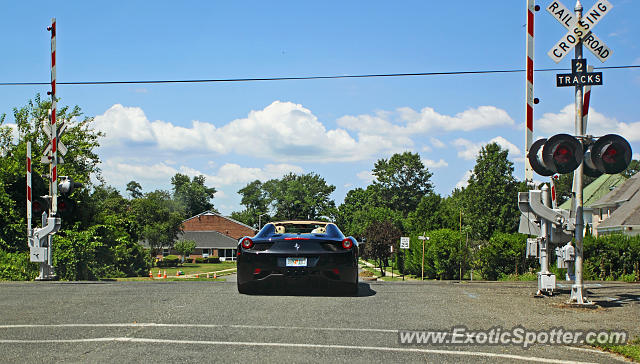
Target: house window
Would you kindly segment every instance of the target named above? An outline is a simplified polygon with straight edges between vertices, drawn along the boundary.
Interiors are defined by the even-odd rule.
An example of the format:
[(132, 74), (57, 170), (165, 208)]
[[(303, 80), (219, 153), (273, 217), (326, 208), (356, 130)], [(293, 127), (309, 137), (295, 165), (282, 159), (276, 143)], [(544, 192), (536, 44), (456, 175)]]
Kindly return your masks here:
[(236, 255), (237, 249), (219, 249), (219, 257), (225, 258), (225, 260), (236, 260)]
[(162, 257), (165, 257), (169, 255), (169, 250), (168, 248), (164, 248), (163, 251), (162, 255), (164, 256)]

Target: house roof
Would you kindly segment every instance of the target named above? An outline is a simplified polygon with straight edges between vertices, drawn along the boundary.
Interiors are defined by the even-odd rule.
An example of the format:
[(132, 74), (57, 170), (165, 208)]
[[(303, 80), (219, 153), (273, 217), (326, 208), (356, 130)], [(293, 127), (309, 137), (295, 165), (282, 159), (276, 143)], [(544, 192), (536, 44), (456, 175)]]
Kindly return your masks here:
[(592, 204), (591, 207), (598, 208), (612, 206), (619, 206), (632, 199), (640, 192), (640, 173), (637, 173), (625, 181), (612, 191), (604, 196), (599, 200)]
[(230, 237), (215, 231), (184, 231), (178, 235), (177, 240), (192, 240), (196, 242), (196, 248), (205, 248), (228, 249), (237, 248), (238, 241)]
[[(609, 193), (618, 186), (622, 184), (626, 179), (623, 175), (619, 174), (613, 175), (603, 175), (599, 177), (583, 189), (583, 207), (593, 207), (592, 205), (597, 202), (603, 197)], [(558, 207), (565, 210), (570, 210), (571, 208), (572, 199), (569, 199)]]
[(611, 214), (611, 216), (603, 221), (598, 225), (598, 229), (634, 225), (640, 225), (640, 193), (635, 193), (631, 199), (623, 204)]
[(218, 216), (232, 222), (245, 227), (254, 231), (256, 230), (254, 228), (236, 220), (231, 218), (232, 217), (225, 216), (213, 211), (208, 210), (201, 213), (186, 219), (181, 222), (185, 222), (201, 216)]

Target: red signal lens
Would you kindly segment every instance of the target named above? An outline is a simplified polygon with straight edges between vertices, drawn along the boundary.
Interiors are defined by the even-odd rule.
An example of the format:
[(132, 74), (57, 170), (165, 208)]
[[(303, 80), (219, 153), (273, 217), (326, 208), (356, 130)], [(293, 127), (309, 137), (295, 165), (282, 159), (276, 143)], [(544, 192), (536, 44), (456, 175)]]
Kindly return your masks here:
[(602, 160), (606, 163), (609, 164), (613, 164), (617, 163), (617, 158), (618, 152), (617, 147), (616, 149), (614, 145), (609, 145), (611, 146), (607, 147), (602, 156)]
[(572, 158), (572, 151), (567, 146), (563, 145), (559, 145), (554, 152), (553, 157), (554, 160), (558, 163), (565, 164), (569, 162)]
[(353, 247), (353, 243), (350, 238), (345, 238), (342, 242), (342, 247), (345, 249), (351, 249)]
[(244, 238), (241, 243), (242, 247), (246, 249), (250, 249), (253, 245), (253, 241), (249, 238)]
[(32, 211), (37, 214), (44, 212), (45, 208), (41, 201), (37, 200), (36, 200), (32, 202)]

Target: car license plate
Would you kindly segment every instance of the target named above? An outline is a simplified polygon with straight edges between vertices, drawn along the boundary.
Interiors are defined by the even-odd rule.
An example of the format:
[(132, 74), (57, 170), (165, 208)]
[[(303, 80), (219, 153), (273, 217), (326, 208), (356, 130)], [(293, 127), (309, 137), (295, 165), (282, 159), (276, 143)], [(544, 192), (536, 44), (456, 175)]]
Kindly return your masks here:
[(286, 259), (286, 266), (289, 267), (306, 267), (307, 265), (307, 258), (305, 257), (301, 258), (295, 257), (297, 258), (289, 257), (287, 258)]

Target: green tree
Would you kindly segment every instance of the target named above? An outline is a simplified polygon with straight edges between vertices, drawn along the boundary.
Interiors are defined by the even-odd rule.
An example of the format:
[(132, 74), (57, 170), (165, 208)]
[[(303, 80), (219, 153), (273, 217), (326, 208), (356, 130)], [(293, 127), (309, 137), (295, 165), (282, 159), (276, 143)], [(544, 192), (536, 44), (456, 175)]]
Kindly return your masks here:
[(415, 210), (410, 212), (404, 222), (404, 230), (412, 234), (416, 234), (424, 231), (435, 230), (442, 228), (444, 224), (444, 220), (443, 211), (441, 207), (443, 200), (438, 194), (430, 193), (422, 197), (422, 198)]
[(503, 149), (496, 143), (490, 143), (481, 149), (464, 195), (463, 213), (466, 218), (465, 223), (471, 226), (474, 236), (482, 240), (487, 240), (496, 232), (513, 232), (517, 231), (520, 214), (517, 205), (517, 194), (521, 185), (515, 179), (513, 175), (513, 163), (508, 160), (508, 150)]
[(182, 231), (182, 222), (185, 216), (180, 204), (173, 200), (167, 191), (157, 190), (146, 194), (141, 198), (132, 201), (132, 208), (135, 220), (137, 224), (137, 231), (136, 235), (147, 242), (151, 248), (153, 254), (157, 253), (157, 250), (162, 247), (172, 247), (177, 237), (178, 233)]
[(185, 175), (178, 173), (170, 179), (173, 186), (173, 195), (176, 200), (183, 205), (187, 216), (194, 216), (208, 210), (214, 210), (214, 206), (211, 202), (216, 192), (216, 189), (212, 187), (206, 187), (205, 182), (206, 178), (202, 175), (196, 176), (191, 180)]
[(342, 204), (338, 207), (336, 217), (336, 222), (341, 229), (346, 235), (350, 235), (360, 239), (363, 237), (364, 231), (373, 221), (382, 221), (389, 218), (393, 221), (395, 226), (401, 226), (398, 222), (402, 218), (401, 214), (389, 208), (376, 204), (375, 200), (376, 198), (374, 188), (370, 184), (366, 189), (358, 188), (348, 191)]
[(265, 190), (261, 181), (255, 180), (237, 192), (242, 196), (241, 203), (246, 208), (239, 212), (233, 212), (231, 215), (232, 218), (245, 224), (253, 227), (260, 228), (259, 223), (263, 223), (269, 221), (270, 217), (268, 213), (268, 207), (269, 203), (267, 193)]
[(364, 235), (366, 239), (365, 248), (367, 256), (375, 260), (382, 273), (382, 276), (385, 276), (384, 266), (388, 259), (391, 255), (390, 249), (393, 244), (397, 250), (400, 237), (402, 235), (400, 230), (396, 228), (390, 220), (379, 221), (375, 220), (369, 225), (364, 232)]
[(129, 194), (132, 199), (141, 198), (143, 195), (142, 191), (142, 187), (138, 182), (131, 180), (133, 181), (128, 182), (126, 186), (126, 190)]
[(291, 219), (319, 219), (333, 217), (336, 211), (335, 203), (330, 196), (335, 190), (335, 186), (327, 184), (323, 178), (314, 173), (299, 175), (290, 173), (279, 179), (273, 179), (264, 183), (262, 187), (264, 189), (271, 208), (274, 212), (273, 218), (278, 220)]
[(372, 172), (376, 179), (373, 184), (382, 203), (388, 207), (401, 212), (403, 216), (407, 216), (409, 212), (414, 211), (423, 197), (433, 191), (433, 187), (430, 181), (432, 174), (424, 165), (420, 159), (419, 153), (405, 152), (401, 154), (395, 154), (389, 159), (381, 159), (376, 162)]
[(626, 170), (622, 173), (625, 177), (629, 178), (634, 175), (640, 171), (640, 161), (636, 160), (632, 160)]
[[(4, 241), (2, 248), (11, 251), (26, 250), (26, 200), (25, 177), (26, 141), (32, 142), (32, 165), (34, 184), (34, 196), (47, 193), (46, 186), (38, 176), (43, 176), (49, 173), (49, 165), (37, 162), (47, 146), (49, 139), (42, 129), (42, 120), (48, 120), (48, 111), (51, 106), (50, 100), (42, 100), (38, 94), (34, 100), (29, 100), (25, 106), (13, 109), (13, 116), (18, 138), (12, 138), (12, 129), (3, 124), (6, 120), (5, 116), (0, 117), (0, 194), (0, 205), (7, 204), (12, 207), (3, 209), (0, 231), (0, 240)], [(94, 118), (84, 117), (78, 105), (72, 108), (58, 105), (57, 121), (67, 123), (67, 129), (60, 139), (68, 148), (68, 152), (64, 157), (65, 164), (58, 164), (58, 175), (70, 177), (86, 186), (74, 193), (73, 197), (78, 206), (76, 213), (63, 219), (63, 229), (81, 221), (84, 228), (92, 218), (82, 208), (87, 201), (92, 184), (90, 176), (95, 175), (99, 177), (99, 159), (95, 151), (98, 146), (98, 140), (103, 134), (90, 128)], [(35, 188), (37, 183), (42, 183), (42, 187)]]
[(196, 242), (192, 240), (179, 240), (174, 244), (174, 248), (181, 256), (181, 261), (184, 262), (185, 257), (189, 256), (193, 251), (196, 247)]
[(442, 228), (445, 228), (453, 230), (460, 230), (462, 225), (464, 225), (467, 218), (463, 213), (465, 205), (464, 197), (466, 192), (464, 188), (457, 188), (452, 191), (451, 195), (442, 200), (439, 207), (439, 213), (442, 219)]

